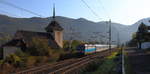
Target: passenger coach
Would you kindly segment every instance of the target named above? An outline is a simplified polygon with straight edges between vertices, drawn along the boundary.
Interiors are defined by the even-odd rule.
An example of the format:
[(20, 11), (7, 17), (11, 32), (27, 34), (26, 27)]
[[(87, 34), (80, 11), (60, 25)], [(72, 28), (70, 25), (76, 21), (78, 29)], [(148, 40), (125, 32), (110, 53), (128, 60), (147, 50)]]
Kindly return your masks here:
[[(87, 54), (99, 52), (106, 50), (109, 48), (109, 45), (95, 44), (82, 44), (78, 46), (77, 47), (77, 51), (84, 54)], [(115, 48), (117, 46), (115, 45), (111, 45), (111, 48)]]

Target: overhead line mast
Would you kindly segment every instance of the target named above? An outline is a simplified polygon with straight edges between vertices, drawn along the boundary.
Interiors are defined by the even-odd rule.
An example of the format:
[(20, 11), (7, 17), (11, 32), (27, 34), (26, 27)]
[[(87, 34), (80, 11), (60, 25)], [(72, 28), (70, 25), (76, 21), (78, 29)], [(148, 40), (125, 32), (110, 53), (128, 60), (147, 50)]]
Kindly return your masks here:
[(109, 49), (111, 53), (111, 18), (109, 21)]
[[(109, 37), (108, 40), (109, 38), (108, 44), (109, 42), (109, 49), (111, 52), (111, 41), (112, 43), (111, 36), (111, 20), (110, 18), (108, 22), (109, 28)], [(88, 7), (90, 11), (91, 9), (91, 11), (95, 16), (99, 18), (98, 14), (96, 14), (96, 13), (84, 0), (80, 0), (87, 6), (87, 9)], [(104, 6), (102, 6), (104, 11), (106, 12), (108, 16), (109, 19), (110, 17), (108, 13), (107, 13), (105, 9)], [(99, 0), (99, 3), (101, 3), (101, 6), (102, 4), (101, 0)], [(100, 19), (101, 19), (101, 18), (100, 17)]]
[(119, 30), (117, 34), (118, 36), (117, 35), (118, 44), (118, 49), (120, 46), (120, 41)]

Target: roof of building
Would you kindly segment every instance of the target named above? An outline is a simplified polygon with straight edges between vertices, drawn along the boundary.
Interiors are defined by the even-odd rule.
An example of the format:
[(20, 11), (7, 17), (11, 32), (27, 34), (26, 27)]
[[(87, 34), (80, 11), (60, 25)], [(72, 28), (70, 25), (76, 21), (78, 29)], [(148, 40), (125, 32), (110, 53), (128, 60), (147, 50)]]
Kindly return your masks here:
[(18, 46), (18, 47), (23, 45), (25, 43), (20, 39), (13, 39), (3, 45), (2, 44), (2, 48), (4, 46)]
[(34, 38), (44, 39), (48, 40), (49, 43), (48, 43), (50, 47), (55, 48), (59, 48), (58, 44), (56, 43), (53, 37), (50, 33), (42, 32), (38, 32), (28, 31), (21, 30), (17, 31), (13, 39), (13, 40), (10, 41), (3, 45), (6, 46), (16, 46), (16, 45), (21, 39), (25, 44), (26, 42), (27, 47), (30, 47), (31, 42), (33, 39)]
[(44, 38), (48, 38), (54, 40), (53, 36), (49, 33), (45, 32), (40, 32), (28, 31), (22, 30), (18, 30), (15, 35), (14, 37), (17, 38), (18, 37), (27, 38), (25, 39), (29, 40), (29, 38), (36, 37)]
[(53, 20), (50, 24), (49, 22), (49, 25), (45, 28), (47, 32), (52, 32), (54, 30), (62, 31), (63, 29), (59, 24), (57, 21)]
[(33, 44), (31, 42), (33, 38), (46, 39), (47, 39), (49, 43), (47, 44), (49, 44), (51, 48), (61, 48), (59, 46), (52, 35), (49, 33), (48, 32), (53, 32), (55, 30), (60, 31), (64, 30), (63, 29), (55, 19), (55, 7), (54, 5), (53, 12), (53, 20), (49, 23), (47, 27), (45, 28), (47, 32), (38, 32), (29, 31), (21, 30), (17, 31), (13, 39), (14, 40), (12, 40), (5, 44), (5, 46), (11, 46), (9, 45), (13, 46), (17, 46), (16, 45), (21, 39), (25, 44), (26, 42), (26, 45), (27, 47), (31, 45), (29, 44)]

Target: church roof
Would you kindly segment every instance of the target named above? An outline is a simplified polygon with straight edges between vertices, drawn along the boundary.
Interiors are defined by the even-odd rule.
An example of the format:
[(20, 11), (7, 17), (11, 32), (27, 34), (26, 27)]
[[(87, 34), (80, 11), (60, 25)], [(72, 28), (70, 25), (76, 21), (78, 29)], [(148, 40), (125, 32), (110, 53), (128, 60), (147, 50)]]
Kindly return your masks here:
[(29, 31), (21, 30), (17, 31), (13, 39), (4, 45), (6, 46), (13, 45), (11, 46), (16, 46), (17, 43), (21, 40), (25, 43), (26, 43), (27, 48), (29, 46), (31, 45), (29, 44), (33, 44), (31, 42), (33, 38), (45, 39), (44, 40), (46, 39), (46, 41), (47, 39), (49, 43), (47, 44), (49, 44), (51, 48), (61, 48), (59, 46), (52, 35), (49, 33), (48, 32), (53, 32), (55, 30), (60, 31), (64, 30), (63, 29), (55, 19), (55, 6), (53, 9), (53, 20), (49, 23), (47, 27), (45, 28), (47, 32), (38, 32)]
[(46, 28), (45, 27), (46, 31), (51, 32), (54, 30), (62, 31), (63, 29), (59, 24), (57, 21), (53, 20), (53, 22), (52, 20)]
[(51, 48), (59, 48), (58, 44), (56, 42), (53, 37), (50, 33), (42, 32), (38, 32), (28, 31), (20, 30), (18, 31), (17, 31), (13, 39), (5, 44), (4, 46), (16, 46), (16, 45), (21, 39), (25, 44), (26, 42), (27, 47), (30, 47), (31, 43), (31, 42), (33, 38), (44, 39), (48, 40), (48, 43)]
[(18, 47), (24, 45), (24, 42), (20, 39), (13, 39), (9, 41), (3, 45), (2, 44), (2, 48), (4, 46), (14, 46)]
[(53, 13), (52, 20), (45, 29), (46, 29), (47, 32), (51, 32), (55, 30), (60, 31), (64, 30), (63, 29), (56, 20), (55, 13), (55, 6), (54, 4)]
[(34, 37), (43, 38), (49, 38), (53, 40), (54, 40), (53, 36), (49, 33), (45, 32), (40, 32), (28, 31), (22, 30), (18, 30), (15, 35), (14, 37), (16, 38), (19, 37), (23, 38), (27, 38), (28, 41), (30, 37), (31, 38)]

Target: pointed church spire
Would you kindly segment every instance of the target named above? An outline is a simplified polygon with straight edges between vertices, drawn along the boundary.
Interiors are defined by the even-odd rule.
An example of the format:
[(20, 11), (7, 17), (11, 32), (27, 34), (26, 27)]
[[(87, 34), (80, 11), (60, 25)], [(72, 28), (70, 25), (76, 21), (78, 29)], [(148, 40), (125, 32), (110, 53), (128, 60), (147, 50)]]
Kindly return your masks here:
[(55, 4), (53, 4), (53, 20), (55, 20)]
[(52, 19), (48, 26), (45, 28), (47, 32), (53, 32), (55, 30), (60, 31), (64, 30), (63, 29), (56, 20), (55, 11), (55, 4), (53, 4), (53, 14)]

